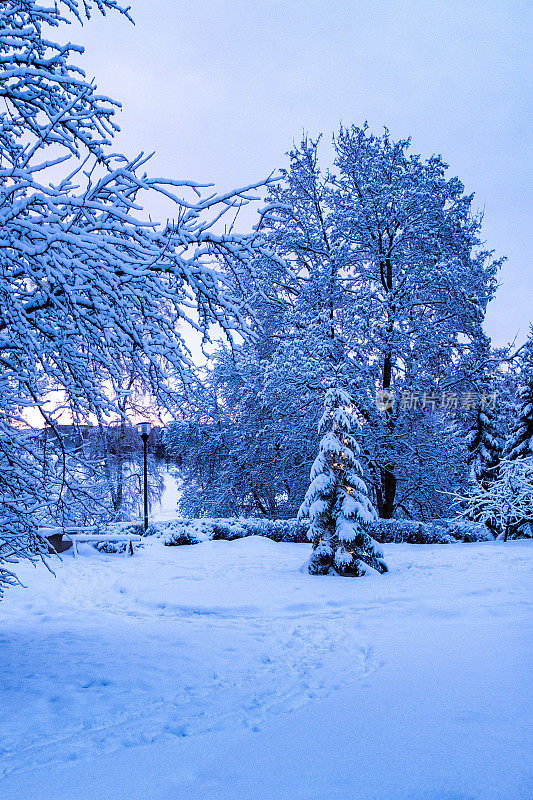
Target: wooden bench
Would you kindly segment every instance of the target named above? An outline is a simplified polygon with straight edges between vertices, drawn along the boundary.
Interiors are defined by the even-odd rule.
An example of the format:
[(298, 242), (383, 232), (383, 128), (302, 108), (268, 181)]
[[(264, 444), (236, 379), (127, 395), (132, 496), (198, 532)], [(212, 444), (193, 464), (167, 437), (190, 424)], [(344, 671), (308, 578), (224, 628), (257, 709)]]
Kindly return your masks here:
[(64, 534), (72, 541), (73, 547), (73, 554), (75, 558), (78, 554), (77, 546), (79, 542), (86, 542), (93, 543), (109, 541), (110, 542), (126, 542), (125, 556), (134, 555), (133, 544), (134, 541), (139, 542), (143, 539), (141, 536), (134, 534), (105, 534), (101, 535), (97, 534), (72, 534)]
[[(41, 535), (48, 539), (51, 548), (54, 552), (59, 553), (64, 552), (72, 547), (73, 557), (78, 556), (78, 543), (83, 542), (87, 543), (110, 542), (126, 542), (125, 556), (134, 555), (133, 542), (139, 542), (143, 540), (140, 535), (128, 533), (106, 534), (99, 534), (97, 527), (85, 528), (72, 528), (44, 528), (40, 529)], [(62, 540), (64, 535), (66, 540)]]

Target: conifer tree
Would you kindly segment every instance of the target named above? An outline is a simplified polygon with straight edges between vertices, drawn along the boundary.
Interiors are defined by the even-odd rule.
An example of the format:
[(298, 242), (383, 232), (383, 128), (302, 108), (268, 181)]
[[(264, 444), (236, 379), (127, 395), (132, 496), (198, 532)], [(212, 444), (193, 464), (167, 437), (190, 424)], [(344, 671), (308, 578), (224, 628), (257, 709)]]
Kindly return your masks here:
[(474, 484), (466, 496), (456, 496), (462, 508), (461, 514), (477, 522), (485, 523), (492, 531), (494, 535), (505, 540), (509, 538), (533, 538), (533, 457), (511, 459), (504, 459), (499, 466), (496, 477), (487, 488), (480, 483)]
[(466, 439), (468, 450), (467, 462), (469, 466), (472, 481), (480, 483), (486, 489), (496, 477), (497, 470), (502, 454), (503, 445), (499, 431), (495, 397), (495, 393), (485, 390), (480, 393), (480, 402), (476, 409), (475, 419)]
[(352, 400), (343, 389), (336, 387), (327, 391), (324, 404), (324, 413), (319, 424), (319, 431), (322, 435), (319, 453), (312, 466), (310, 477), (311, 483), (299, 512), (299, 518), (309, 515), (310, 523), (308, 534), (313, 546), (313, 552), (308, 566), (310, 574), (326, 574), (336, 572), (341, 575), (362, 576), (366, 571), (366, 565), (382, 573), (388, 571), (382, 554), (368, 533), (368, 528), (377, 518), (376, 512), (369, 499), (366, 486), (362, 478), (362, 469), (358, 459), (360, 448), (353, 434), (359, 423), (351, 410)]
[(510, 460), (520, 459), (533, 456), (533, 325), (526, 345), (523, 358), (523, 384), (519, 393), (521, 404), (516, 421), (507, 440), (504, 450), (504, 456)]

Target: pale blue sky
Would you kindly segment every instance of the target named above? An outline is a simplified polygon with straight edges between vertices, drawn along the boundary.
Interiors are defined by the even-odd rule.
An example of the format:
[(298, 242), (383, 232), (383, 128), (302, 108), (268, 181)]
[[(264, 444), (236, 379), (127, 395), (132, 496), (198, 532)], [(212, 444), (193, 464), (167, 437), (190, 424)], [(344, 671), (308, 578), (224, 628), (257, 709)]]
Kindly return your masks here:
[(327, 141), (340, 122), (361, 124), (366, 119), (376, 132), (386, 124), (395, 138), (412, 135), (414, 152), (441, 154), (469, 191), (476, 191), (476, 206), (485, 210), (484, 235), (488, 246), (509, 257), (500, 274), (502, 286), (488, 313), (486, 327), (496, 345), (515, 337), (522, 341), (533, 318), (533, 269), (531, 255), (531, 92), (531, 3), (509, 0), (289, 0), (131, 0), (136, 27), (112, 14), (105, 20), (98, 15), (81, 31), (74, 25), (68, 32), (72, 40), (87, 45), (83, 63), (88, 73), (96, 77), (101, 91), (122, 101), (120, 146), (127, 151), (156, 150), (152, 172), (175, 177), (214, 181), (221, 190), (258, 179), (285, 163), (284, 154), (305, 128), (312, 136), (322, 131)]

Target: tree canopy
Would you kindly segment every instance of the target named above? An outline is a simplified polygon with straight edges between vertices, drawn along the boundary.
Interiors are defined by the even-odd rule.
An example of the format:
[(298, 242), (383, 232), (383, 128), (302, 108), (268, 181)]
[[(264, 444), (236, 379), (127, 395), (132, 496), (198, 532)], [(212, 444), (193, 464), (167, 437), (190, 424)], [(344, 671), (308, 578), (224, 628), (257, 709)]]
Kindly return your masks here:
[[(224, 454), (217, 455), (224, 465), (224, 487), (237, 487), (242, 481), (238, 470), (249, 453), (245, 475), (250, 497), (261, 493), (261, 473), (271, 475), (277, 514), (283, 502), (288, 514), (298, 508), (312, 451), (324, 388), (332, 380), (349, 391), (363, 423), (361, 437), (365, 475), (381, 517), (400, 513), (423, 518), (444, 511), (450, 503), (441, 490), (454, 488), (464, 475), (464, 450), (458, 434), (465, 412), (457, 395), (463, 391), (474, 391), (481, 364), (488, 360), (491, 347), (482, 327), (486, 307), (495, 290), (499, 263), (481, 243), (481, 217), (473, 212), (473, 197), (456, 177), (448, 177), (446, 163), (437, 154), (425, 160), (411, 152), (411, 140), (394, 141), (388, 131), (377, 137), (364, 127), (341, 128), (334, 140), (334, 163), (328, 171), (319, 165), (319, 142), (306, 138), (289, 152), (289, 166), (282, 179), (271, 186), (258, 225), (271, 251), (256, 258), (256, 287), (252, 302), (257, 340), (245, 344), (236, 358), (225, 349), (214, 358), (214, 369), (206, 375), (205, 386), (226, 419)], [(390, 392), (393, 402), (385, 408), (376, 406), (376, 392)], [(256, 502), (256, 511), (269, 504), (264, 497)], [(211, 418), (205, 406), (197, 420)], [(244, 448), (244, 442), (253, 442), (252, 450)]]

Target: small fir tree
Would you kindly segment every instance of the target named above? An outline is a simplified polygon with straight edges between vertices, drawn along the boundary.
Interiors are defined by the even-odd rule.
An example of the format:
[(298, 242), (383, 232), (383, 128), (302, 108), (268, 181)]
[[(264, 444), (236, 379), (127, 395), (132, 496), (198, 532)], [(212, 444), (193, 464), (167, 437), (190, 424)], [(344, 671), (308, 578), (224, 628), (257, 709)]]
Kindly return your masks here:
[(359, 576), (365, 575), (367, 565), (381, 573), (388, 571), (376, 543), (367, 532), (369, 527), (377, 518), (376, 512), (368, 497), (367, 488), (362, 478), (362, 469), (358, 459), (360, 448), (352, 432), (359, 424), (351, 409), (351, 397), (341, 388), (331, 388), (326, 392), (324, 413), (319, 424), (319, 432), (322, 436), (319, 453), (312, 466), (310, 477), (311, 483), (299, 512), (299, 518), (309, 515), (310, 521), (308, 536), (312, 542), (313, 550), (308, 566), (310, 574), (326, 574), (335, 572), (342, 575)]
[(523, 383), (519, 393), (521, 404), (516, 421), (506, 442), (503, 455), (510, 460), (527, 458), (533, 456), (533, 327), (532, 325), (529, 338), (526, 344), (522, 361), (522, 369)]
[(466, 496), (457, 495), (457, 501), (462, 507), (461, 515), (478, 522), (484, 522), (497, 535), (505, 540), (509, 538), (533, 538), (533, 457), (510, 460), (503, 460), (500, 464), (496, 477), (487, 488), (478, 482), (474, 484)]
[(474, 421), (466, 439), (468, 450), (467, 462), (469, 466), (472, 481), (479, 483), (486, 489), (496, 477), (497, 470), (502, 454), (503, 445), (499, 430), (498, 417), (496, 406), (496, 392), (484, 390), (480, 394), (480, 403), (477, 408)]

